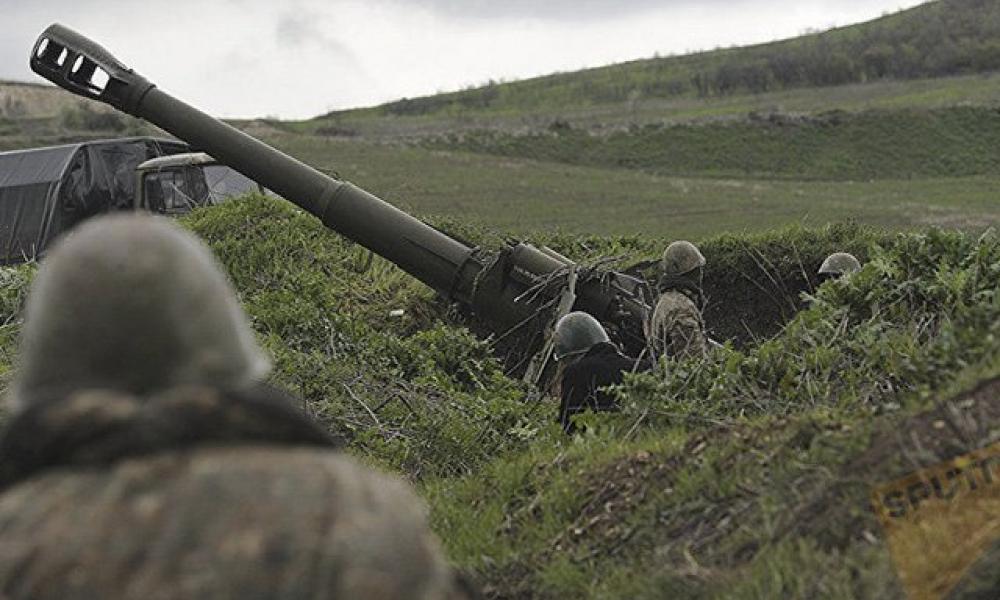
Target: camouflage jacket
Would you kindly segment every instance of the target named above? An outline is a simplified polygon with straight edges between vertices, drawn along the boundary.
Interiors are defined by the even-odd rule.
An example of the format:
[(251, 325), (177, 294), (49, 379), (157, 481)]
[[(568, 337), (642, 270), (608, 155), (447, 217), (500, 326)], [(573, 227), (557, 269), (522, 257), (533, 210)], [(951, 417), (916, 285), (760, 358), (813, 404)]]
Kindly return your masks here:
[(454, 580), (427, 525), (421, 501), (399, 480), (375, 473), (336, 451), (328, 435), (285, 400), (265, 391), (232, 393), (203, 388), (183, 388), (143, 399), (102, 391), (83, 392), (35, 404), (11, 420), (0, 442), (0, 597), (12, 599), (109, 598), (151, 600), (181, 598), (261, 599), (408, 598), (451, 598)]
[(647, 339), (654, 356), (667, 356), (677, 358), (703, 355), (707, 352), (708, 346), (704, 323), (701, 313), (694, 303), (687, 295), (675, 290), (667, 290), (660, 296), (647, 328)]

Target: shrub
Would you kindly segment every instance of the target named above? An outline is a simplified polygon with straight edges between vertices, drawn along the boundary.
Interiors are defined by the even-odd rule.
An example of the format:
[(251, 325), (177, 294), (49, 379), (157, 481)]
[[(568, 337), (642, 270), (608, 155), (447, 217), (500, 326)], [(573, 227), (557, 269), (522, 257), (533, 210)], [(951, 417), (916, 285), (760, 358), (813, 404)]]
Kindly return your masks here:
[(78, 102), (71, 106), (64, 107), (60, 113), (60, 121), (63, 127), (72, 130), (102, 131), (123, 132), (129, 127), (124, 116), (117, 112), (105, 110), (96, 110), (89, 105), (82, 102)]

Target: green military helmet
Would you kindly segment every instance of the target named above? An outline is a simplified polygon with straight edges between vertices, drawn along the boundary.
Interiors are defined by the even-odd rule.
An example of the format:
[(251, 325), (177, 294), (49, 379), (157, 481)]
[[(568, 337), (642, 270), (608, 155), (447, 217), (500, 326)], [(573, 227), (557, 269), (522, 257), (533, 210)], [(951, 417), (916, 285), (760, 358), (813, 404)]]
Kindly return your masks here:
[(818, 274), (830, 276), (841, 276), (855, 273), (861, 270), (861, 263), (851, 254), (843, 252), (837, 252), (827, 257), (823, 262), (818, 271)]
[(15, 405), (23, 406), (40, 395), (64, 394), (79, 389), (107, 389), (143, 395), (177, 385), (191, 384), (238, 388), (261, 380), (270, 372), (270, 361), (257, 345), (246, 317), (237, 301), (236, 293), (209, 249), (195, 236), (164, 218), (133, 214), (102, 217), (87, 221), (68, 234), (42, 263), (28, 299), (20, 353), (20, 363), (13, 387)]
[(557, 322), (554, 335), (555, 342), (554, 351), (554, 358), (558, 361), (568, 357), (580, 354), (585, 352), (598, 343), (610, 341), (605, 329), (595, 318), (586, 312), (575, 311), (565, 315)]
[(671, 277), (683, 275), (706, 265), (706, 260), (698, 248), (690, 242), (681, 240), (671, 243), (664, 251), (661, 263), (664, 276)]

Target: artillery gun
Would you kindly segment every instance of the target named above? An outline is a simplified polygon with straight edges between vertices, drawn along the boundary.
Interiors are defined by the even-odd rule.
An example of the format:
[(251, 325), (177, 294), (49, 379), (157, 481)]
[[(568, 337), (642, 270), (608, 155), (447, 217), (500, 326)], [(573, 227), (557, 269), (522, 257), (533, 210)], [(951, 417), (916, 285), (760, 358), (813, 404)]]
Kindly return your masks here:
[(612, 337), (635, 356), (645, 347), (643, 328), (651, 303), (649, 289), (641, 279), (595, 266), (583, 267), (549, 249), (512, 240), (497, 252), (473, 247), (430, 226), (352, 184), (331, 177), (299, 161), (169, 95), (125, 65), (98, 44), (64, 26), (53, 24), (40, 35), (29, 59), (33, 71), (70, 92), (108, 104), (128, 114), (145, 119), (316, 216), (327, 227), (392, 262), (483, 323), (497, 339), (517, 339), (522, 359), (518, 369), (533, 384), (542, 381), (551, 350), (552, 323), (570, 310), (584, 310), (606, 325)]

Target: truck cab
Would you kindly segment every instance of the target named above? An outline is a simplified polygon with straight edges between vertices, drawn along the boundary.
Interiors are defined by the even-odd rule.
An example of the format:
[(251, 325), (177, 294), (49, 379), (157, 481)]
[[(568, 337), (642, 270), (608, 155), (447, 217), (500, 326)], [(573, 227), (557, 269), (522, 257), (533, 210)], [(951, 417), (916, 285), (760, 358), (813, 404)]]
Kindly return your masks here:
[(230, 198), (255, 191), (266, 192), (259, 184), (217, 161), (205, 152), (169, 155), (148, 160), (136, 167), (135, 208), (165, 215), (177, 215), (184, 214), (198, 207), (218, 204)]

